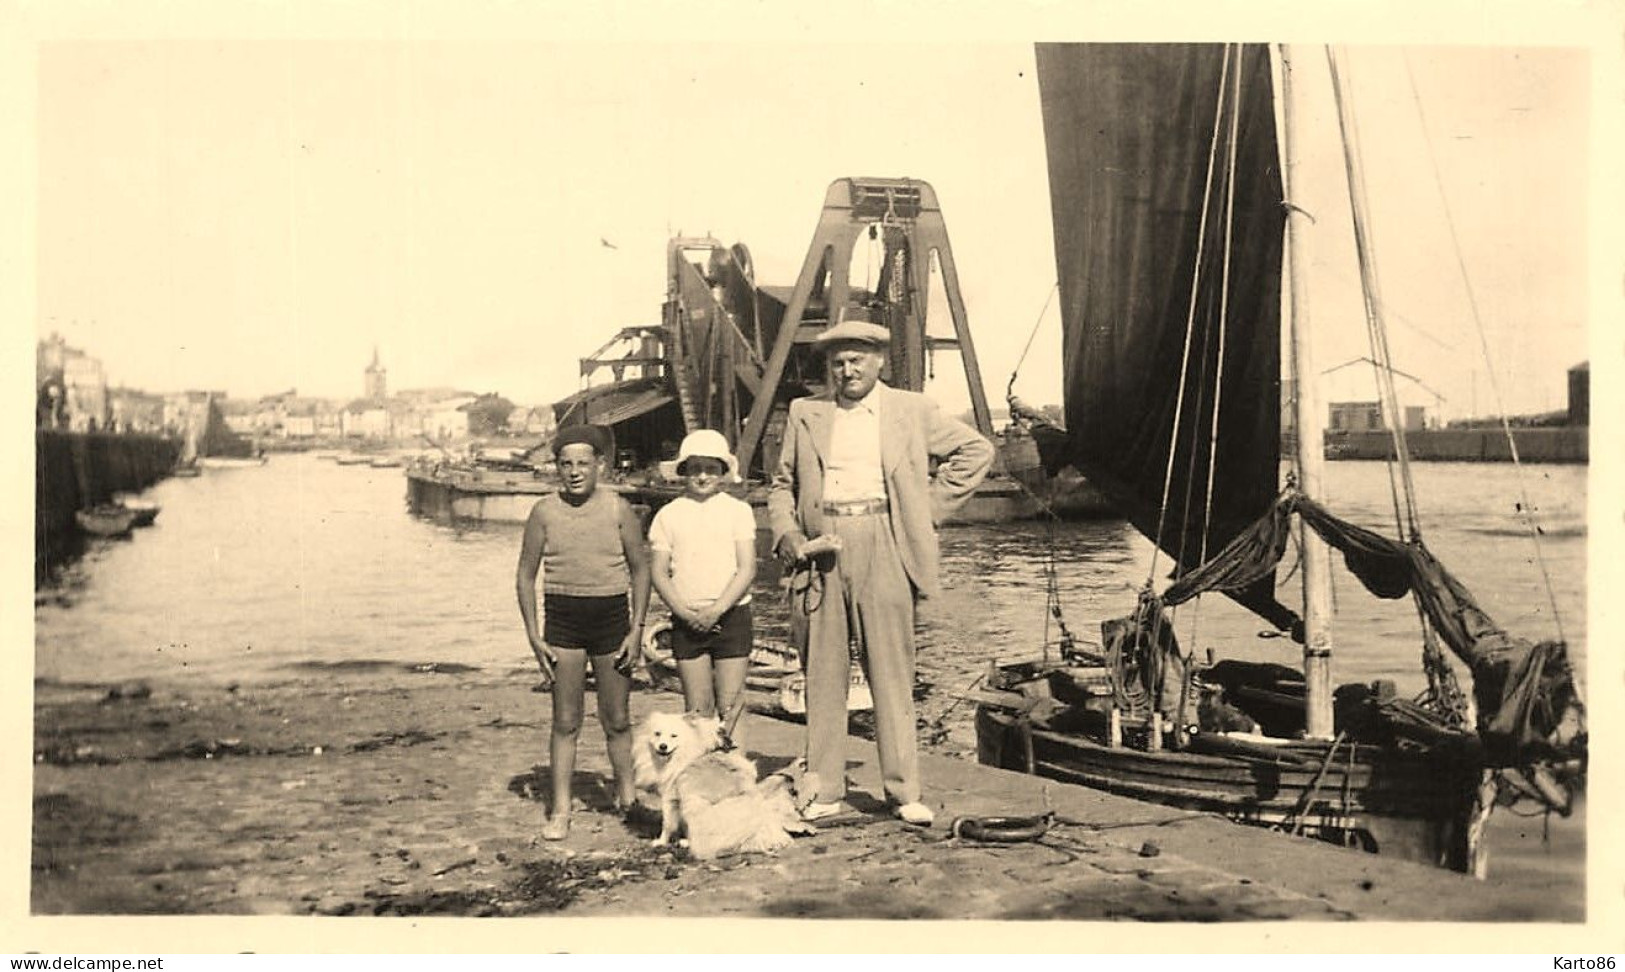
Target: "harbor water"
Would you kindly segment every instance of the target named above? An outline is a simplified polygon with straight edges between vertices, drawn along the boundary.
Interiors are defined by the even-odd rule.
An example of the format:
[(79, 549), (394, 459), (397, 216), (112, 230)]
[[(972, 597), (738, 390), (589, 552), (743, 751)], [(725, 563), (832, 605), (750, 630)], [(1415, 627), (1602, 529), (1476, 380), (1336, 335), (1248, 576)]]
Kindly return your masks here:
[[(292, 453), (259, 467), (209, 470), (202, 478), (164, 480), (145, 494), (164, 508), (156, 524), (126, 541), (99, 543), (36, 594), (35, 679), (69, 684), (141, 680), (229, 685), (323, 678), (409, 679), (423, 665), (499, 678), (534, 680), (535, 669), (515, 605), (514, 576), (520, 536), (518, 525), (447, 525), (408, 514), (402, 470), (338, 464)], [(995, 659), (1035, 656), (1057, 637), (1057, 622), (1046, 609), (1049, 570), (1065, 624), (1081, 642), (1098, 641), (1100, 620), (1127, 613), (1148, 577), (1160, 584), (1170, 564), (1123, 522), (1108, 520), (1049, 524), (1038, 522), (953, 527), (942, 532), (944, 595), (923, 605), (920, 626), (921, 715), (936, 750), (974, 759), (971, 704), (960, 699)], [(1499, 623), (1524, 638), (1565, 637), (1583, 680), (1586, 649), (1586, 466), (1419, 464), (1414, 467), (1423, 538)], [(1423, 689), (1415, 608), (1409, 601), (1377, 602), (1338, 567), (1334, 678), (1339, 682), (1392, 679), (1406, 695)], [(1296, 666), (1299, 655), (1290, 640), (1260, 637), (1261, 621), (1219, 599), (1183, 607), (1175, 624), (1187, 649)], [(1539, 840), (1544, 821), (1498, 816), (1494, 869), (1578, 869), (1584, 860), (1584, 829), (1578, 819), (1552, 823), (1550, 843)], [(1361, 524), (1394, 535), (1388, 468), (1381, 462), (1328, 463), (1328, 506)], [(781, 634), (785, 607), (776, 565), (764, 560), (755, 591), (763, 635)], [(1283, 601), (1297, 583), (1290, 552), (1280, 575)], [(1538, 548), (1518, 511), (1533, 508), (1541, 525)]]

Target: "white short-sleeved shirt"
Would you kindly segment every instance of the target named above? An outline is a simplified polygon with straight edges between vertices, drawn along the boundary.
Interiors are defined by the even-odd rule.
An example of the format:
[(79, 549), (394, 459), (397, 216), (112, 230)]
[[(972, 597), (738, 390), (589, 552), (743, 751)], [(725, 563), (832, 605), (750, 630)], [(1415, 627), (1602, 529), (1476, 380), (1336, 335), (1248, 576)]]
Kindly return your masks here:
[[(683, 495), (665, 505), (654, 517), (649, 534), (651, 549), (671, 554), (671, 577), (678, 594), (692, 603), (704, 603), (718, 599), (740, 566), (736, 559), (736, 543), (740, 541), (754, 542), (756, 528), (754, 516), (748, 504), (726, 493), (717, 493), (702, 502)], [(749, 601), (748, 593), (739, 603)]]

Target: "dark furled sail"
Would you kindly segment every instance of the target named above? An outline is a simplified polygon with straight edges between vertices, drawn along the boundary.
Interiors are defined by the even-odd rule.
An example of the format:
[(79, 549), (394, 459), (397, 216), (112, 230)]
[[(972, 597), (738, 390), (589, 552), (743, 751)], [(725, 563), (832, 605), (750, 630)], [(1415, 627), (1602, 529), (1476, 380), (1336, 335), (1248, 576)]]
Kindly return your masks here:
[(250, 458), (256, 451), (252, 442), (230, 429), (217, 402), (211, 396), (203, 406), (203, 430), (197, 441), (196, 454), (203, 457)]
[(1478, 731), (1488, 765), (1500, 767), (1519, 765), (1558, 754), (1560, 759), (1584, 754), (1584, 742), (1553, 742), (1569, 709), (1584, 712), (1564, 642), (1553, 640), (1534, 642), (1514, 636), (1498, 625), (1478, 604), (1471, 592), (1433, 556), (1419, 538), (1400, 543), (1341, 519), (1294, 489), (1283, 493), (1271, 510), (1199, 568), (1189, 572), (1163, 592), (1162, 603), (1175, 606), (1205, 591), (1242, 589), (1272, 572), (1289, 545), (1291, 515), (1296, 514), (1327, 543), (1342, 554), (1344, 565), (1372, 595), (1391, 600), (1414, 593), (1429, 625), (1471, 671), (1478, 714)]
[[(1210, 556), (1269, 509), (1278, 492), (1280, 441), (1280, 280), (1284, 226), (1269, 57), (1265, 46), (1182, 45), (1039, 44), (1037, 66), (1047, 153), (1064, 336), (1063, 359), (1070, 460), (1109, 495), (1136, 528), (1155, 541), (1185, 569)], [(1233, 597), (1279, 623), (1270, 576)], [(1232, 117), (1237, 107), (1234, 166), (1230, 167)], [(1210, 433), (1216, 404), (1219, 412), (1216, 450)], [(1232, 242), (1226, 270), (1226, 217)], [(1213, 455), (1211, 519), (1207, 492)]]

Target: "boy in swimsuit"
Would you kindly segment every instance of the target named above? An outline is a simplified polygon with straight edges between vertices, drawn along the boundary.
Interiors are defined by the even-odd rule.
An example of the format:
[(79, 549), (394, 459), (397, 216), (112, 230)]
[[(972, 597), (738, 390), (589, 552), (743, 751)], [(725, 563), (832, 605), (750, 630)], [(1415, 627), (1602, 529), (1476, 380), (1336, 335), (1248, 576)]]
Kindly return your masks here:
[[(550, 755), (552, 806), (540, 836), (557, 841), (568, 835), (571, 807), (571, 783), (583, 710), (586, 667), (591, 662), (597, 697), (597, 715), (605, 733), (619, 810), (629, 809), (635, 801), (629, 704), (632, 664), (640, 648), (651, 584), (650, 567), (639, 520), (623, 496), (597, 487), (610, 440), (606, 431), (598, 426), (571, 426), (561, 431), (553, 442), (561, 490), (536, 502), (524, 530), (517, 575), (518, 602), (526, 633), (546, 684), (553, 686)], [(539, 567), (543, 575), (545, 631), (538, 627), (536, 581)]]

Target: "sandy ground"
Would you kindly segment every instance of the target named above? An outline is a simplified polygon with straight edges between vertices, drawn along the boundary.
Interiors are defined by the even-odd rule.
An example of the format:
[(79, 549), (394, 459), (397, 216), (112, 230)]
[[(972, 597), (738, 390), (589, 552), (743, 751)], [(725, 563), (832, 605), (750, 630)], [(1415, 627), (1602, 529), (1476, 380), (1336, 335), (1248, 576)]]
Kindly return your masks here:
[[(1184, 921), (1372, 919), (1571, 922), (1584, 920), (1583, 877), (1558, 875), (1535, 885), (1481, 884), (1464, 877), (937, 756), (923, 757), (928, 800), (940, 814), (930, 830), (912, 829), (881, 814), (872, 745), (853, 739), (848, 760), (856, 811), (776, 854), (693, 862), (682, 851), (649, 846), (659, 815), (635, 815), (630, 823), (609, 813), (602, 734), (590, 713), (583, 729), (574, 831), (562, 844), (540, 842), (548, 700), (525, 679), (441, 667), (423, 671), (337, 667), (272, 686), (179, 690), (162, 686), (42, 685), (36, 688), (32, 910), (35, 915), (630, 915), (858, 918), (1109, 919)], [(1040, 842), (990, 847), (948, 836), (954, 814), (1036, 812), (1048, 804), (1063, 822)], [(744, 747), (764, 772), (784, 766), (799, 749), (801, 727), (752, 715), (743, 725)], [(681, 707), (674, 694), (644, 691), (634, 696), (634, 714)]]

